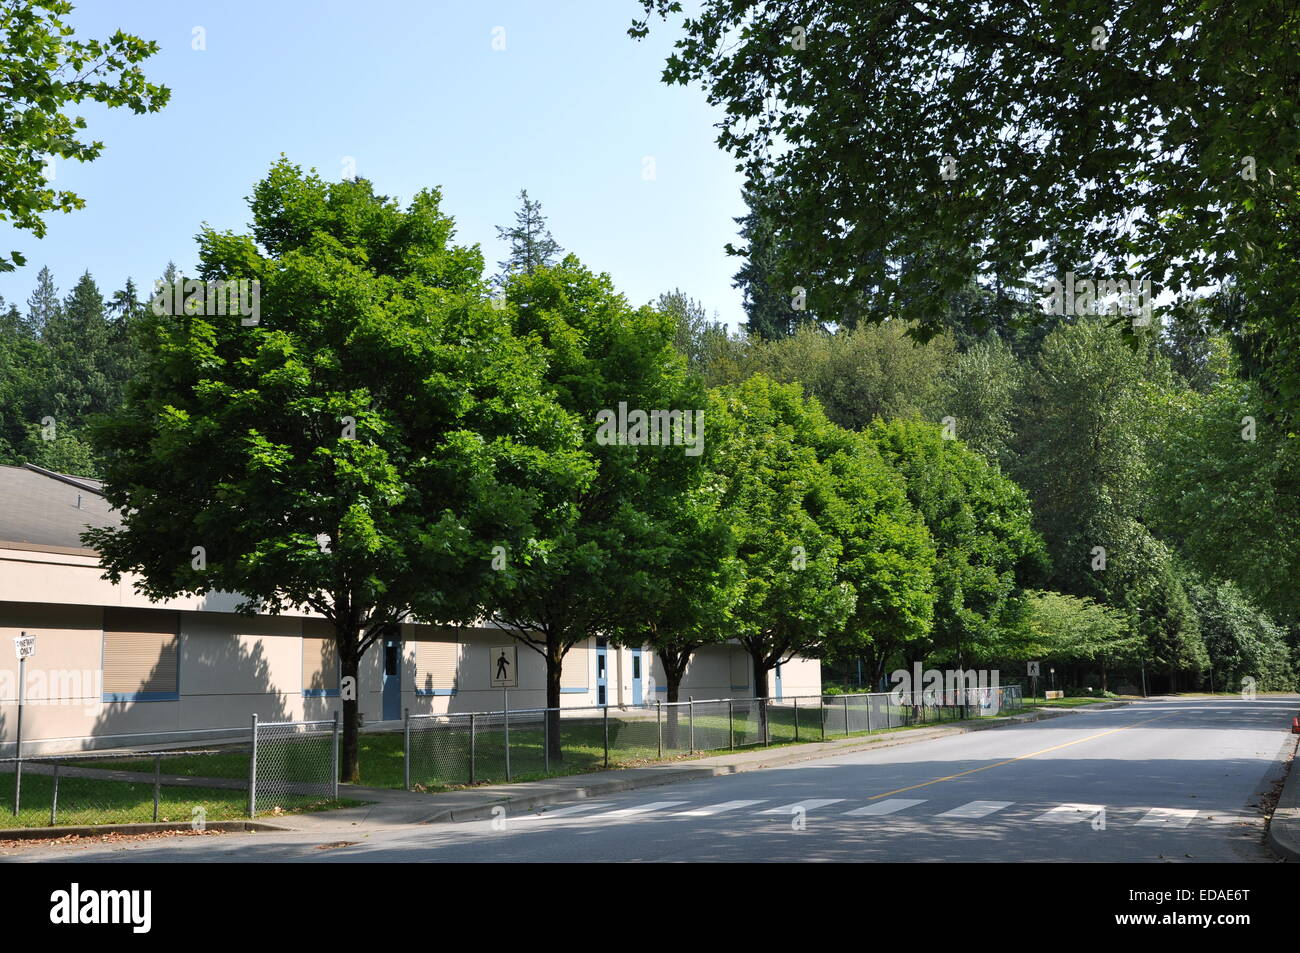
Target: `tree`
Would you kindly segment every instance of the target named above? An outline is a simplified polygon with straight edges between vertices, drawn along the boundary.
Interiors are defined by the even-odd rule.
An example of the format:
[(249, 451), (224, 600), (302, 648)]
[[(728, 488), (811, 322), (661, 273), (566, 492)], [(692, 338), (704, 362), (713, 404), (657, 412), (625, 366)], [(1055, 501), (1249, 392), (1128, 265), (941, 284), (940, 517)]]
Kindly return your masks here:
[(1230, 582), (1202, 579), (1190, 574), (1185, 587), (1196, 613), (1207, 652), (1212, 689), (1241, 690), (1253, 682), (1258, 690), (1294, 691), (1298, 684), (1283, 629), (1248, 599), (1239, 587)]
[(940, 427), (920, 421), (877, 421), (865, 432), (887, 462), (903, 477), (907, 498), (924, 520), (936, 549), (933, 655), (953, 661), (962, 670), (971, 659), (990, 660), (1003, 651), (1002, 633), (1015, 627), (1022, 588), (1040, 580), (1047, 570), (1043, 542), (1032, 529), (1029, 502), (1023, 490), (958, 440), (946, 439)]
[(988, 335), (955, 357), (943, 376), (933, 414), (940, 419), (951, 417), (956, 436), (966, 445), (1007, 470), (1013, 466), (1016, 416), (1024, 380), (1024, 369), (1009, 346), (997, 335)]
[(743, 290), (743, 306), (747, 315), (746, 331), (765, 340), (776, 340), (793, 334), (799, 327), (817, 322), (802, 306), (794, 307), (798, 292), (793, 286), (781, 286), (775, 283), (774, 269), (778, 256), (773, 227), (763, 201), (755, 190), (745, 189), (744, 196), (748, 209), (747, 214), (735, 220), (740, 226), (740, 236), (748, 243), (739, 249), (728, 246), (728, 253), (745, 257), (745, 262), (733, 278), (733, 287)]
[(906, 335), (905, 327), (892, 321), (881, 326), (846, 329), (830, 334), (814, 328), (802, 328), (790, 337), (753, 346), (747, 356), (748, 368), (778, 381), (801, 383), (807, 396), (816, 397), (833, 423), (848, 429), (863, 429), (874, 419), (928, 415), (937, 404), (943, 385), (942, 374), (953, 356), (951, 338), (939, 337), (923, 348)]
[(143, 361), (122, 409), (94, 429), (95, 446), (105, 459), (106, 497), (122, 514), (123, 526), (89, 531), (83, 539), (99, 551), (109, 580), (139, 573), (138, 589), (153, 599), (220, 591), (241, 593), (241, 611), (279, 613), (308, 607), (332, 622), (340, 665), (343, 724), (342, 778), (358, 777), (356, 675), (368, 648), (405, 619), (469, 623), (481, 617), (503, 579), (492, 563), (498, 550), (519, 551), (536, 517), (570, 497), (588, 476), (574, 421), (541, 391), (541, 357), (512, 334), (508, 315), (487, 303), (478, 251), (450, 245), (454, 223), (440, 211), (437, 190), (420, 191), (405, 209), (377, 195), (365, 179), (329, 184), (283, 160), (253, 189), (251, 235), (203, 230), (199, 238), (202, 281), (259, 281), (260, 314), (206, 314), (203, 309), (148, 315), (142, 329)]
[(844, 629), (856, 604), (854, 590), (841, 574), (840, 561), (845, 549), (836, 524), (836, 478), (825, 459), (836, 448), (828, 441), (830, 424), (815, 402), (805, 400), (796, 385), (783, 385), (758, 376), (720, 393), (730, 422), (725, 429), (726, 444), (719, 450), (720, 469), (729, 478), (725, 497), (736, 539), (736, 552), (742, 572), (739, 595), (733, 611), (736, 636), (751, 657), (756, 697), (766, 697), (768, 672), (796, 656), (819, 653), (827, 640)]
[(856, 601), (844, 625), (828, 639), (827, 652), (842, 657), (866, 657), (872, 682), (884, 677), (888, 660), (899, 651), (905, 652), (924, 643), (933, 630), (939, 567), (935, 538), (927, 528), (924, 515), (908, 499), (902, 474), (891, 466), (889, 457), (870, 436), (831, 426), (827, 435), (832, 451), (825, 460), (834, 480), (834, 495), (828, 510), (830, 528), (842, 545), (838, 577), (851, 588)]
[(1017, 421), (1013, 478), (1030, 493), (1036, 527), (1048, 543), (1054, 589), (1076, 595), (1094, 597), (1115, 606), (1123, 604), (1119, 582), (1124, 576), (1126, 560), (1144, 551), (1142, 518), (1150, 463), (1147, 442), (1157, 395), (1172, 387), (1168, 365), (1151, 345), (1149, 336), (1141, 350), (1132, 350), (1099, 316), (1059, 326), (1045, 341), (1027, 377)]
[[(0, 221), (11, 221), (14, 227), (45, 237), (44, 213), (82, 208), (85, 201), (71, 191), (55, 189), (52, 184), (58, 174), (47, 171), (47, 157), (88, 162), (101, 155), (103, 143), (82, 140), (78, 134), (87, 126), (83, 117), (68, 115), (63, 108), (89, 101), (111, 108), (126, 107), (137, 113), (160, 111), (170, 97), (168, 88), (147, 83), (139, 64), (157, 51), (157, 44), (117, 30), (107, 41), (76, 39), (66, 20), (74, 6), (65, 0), (8, 0), (0, 6), (0, 36), (3, 40), (4, 64), (0, 74)], [(6, 257), (0, 254), (0, 271), (12, 271), (27, 260), (15, 250)]]
[(1183, 390), (1168, 394), (1162, 406), (1150, 477), (1148, 518), (1155, 531), (1175, 542), (1191, 564), (1207, 577), (1235, 581), (1253, 601), (1289, 626), (1300, 622), (1300, 596), (1294, 583), (1300, 572), (1300, 539), (1293, 529), (1300, 517), (1300, 444), (1283, 423), (1268, 416), (1266, 398), (1256, 382), (1241, 380), (1229, 371), (1206, 395)]
[[(723, 111), (718, 141), (769, 200), (782, 258), (775, 283), (807, 285), (809, 309), (819, 314), (854, 309), (868, 319), (912, 318), (921, 336), (940, 330), (949, 299), (972, 279), (996, 287), (1034, 286), (1071, 269), (1099, 277), (1148, 276), (1163, 289), (1210, 288), (1233, 276), (1250, 292), (1251, 306), (1237, 331), (1258, 338), (1258, 350), (1288, 407), (1300, 408), (1300, 371), (1293, 359), (1300, 333), (1292, 318), (1300, 301), (1300, 203), (1296, 199), (1300, 126), (1295, 119), (1294, 64), (1300, 17), (1290, 0), (1249, 0), (1229, 6), (1179, 0), (1139, 0), (1114, 8), (1034, 0), (1008, 0), (941, 6), (857, 0), (811, 0), (759, 5), (707, 0), (685, 22), (662, 76), (667, 83), (698, 83)], [(681, 13), (677, 0), (641, 0), (645, 15), (629, 32), (644, 38), (651, 16)]]
[(47, 326), (58, 319), (61, 309), (58, 292), (48, 267), (44, 266), (38, 272), (36, 286), (27, 302), (27, 312), (24, 322), (24, 329), (31, 337), (42, 337)]
[(530, 275), (539, 268), (554, 266), (564, 251), (551, 235), (541, 210), (541, 202), (530, 200), (525, 189), (518, 194), (522, 204), (515, 216), (516, 224), (510, 227), (497, 226), (498, 238), (509, 243), (508, 257), (499, 263), (500, 282), (509, 276), (519, 274)]
[(1141, 640), (1134, 632), (1128, 616), (1124, 612), (1087, 599), (1050, 591), (1038, 591), (1026, 593), (1026, 624), (1031, 641), (1022, 651), (1023, 658), (1047, 658), (1064, 663), (1095, 662), (1099, 663), (1102, 693), (1109, 691), (1108, 676), (1113, 667), (1137, 660)]
[[(528, 544), (508, 561), (503, 595), (495, 604), (498, 619), (511, 627), (511, 635), (545, 661), (551, 758), (562, 759), (559, 713), (563, 660), (573, 646), (592, 637), (608, 636), (647, 621), (635, 615), (642, 601), (638, 596), (664, 537), (655, 517), (662, 502), (685, 486), (694, 459), (690, 449), (652, 425), (632, 423), (633, 413), (678, 411), (689, 415), (694, 435), (704, 441), (695, 412), (702, 409), (703, 392), (686, 377), (683, 359), (673, 351), (673, 316), (649, 307), (631, 308), (606, 275), (592, 274), (572, 254), (555, 267), (513, 274), (505, 286), (505, 308), (519, 337), (537, 341), (542, 349), (546, 392), (582, 425), (582, 449), (596, 476), (587, 484), (573, 486), (573, 493), (548, 511)], [(614, 435), (602, 421), (606, 414), (625, 417), (627, 439)]]

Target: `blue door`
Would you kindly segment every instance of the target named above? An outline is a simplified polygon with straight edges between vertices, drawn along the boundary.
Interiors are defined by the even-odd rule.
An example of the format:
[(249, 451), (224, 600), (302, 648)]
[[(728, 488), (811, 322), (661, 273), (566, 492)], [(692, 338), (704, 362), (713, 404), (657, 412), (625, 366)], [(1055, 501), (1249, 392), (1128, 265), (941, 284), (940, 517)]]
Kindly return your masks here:
[(777, 663), (775, 670), (775, 698), (780, 699), (782, 698), (782, 681), (781, 664)]
[(383, 681), (382, 685), (383, 719), (387, 721), (399, 720), (402, 716), (401, 711), (401, 637), (385, 638), (383, 645)]
[(596, 704), (603, 706), (608, 704), (608, 678), (607, 655), (607, 639), (598, 636), (596, 652)]
[(639, 706), (643, 704), (642, 662), (642, 649), (636, 648), (631, 651), (632, 661), (632, 700), (634, 705)]

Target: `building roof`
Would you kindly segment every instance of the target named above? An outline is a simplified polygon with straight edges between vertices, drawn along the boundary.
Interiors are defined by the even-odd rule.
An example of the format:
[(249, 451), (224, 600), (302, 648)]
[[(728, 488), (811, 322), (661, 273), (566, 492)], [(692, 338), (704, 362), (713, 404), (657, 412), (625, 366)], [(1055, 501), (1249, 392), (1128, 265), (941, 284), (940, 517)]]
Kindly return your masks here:
[(20, 467), (0, 465), (0, 547), (8, 543), (27, 548), (85, 551), (79, 534), (89, 527), (119, 526), (122, 520), (104, 497), (100, 481), (58, 473), (29, 464)]

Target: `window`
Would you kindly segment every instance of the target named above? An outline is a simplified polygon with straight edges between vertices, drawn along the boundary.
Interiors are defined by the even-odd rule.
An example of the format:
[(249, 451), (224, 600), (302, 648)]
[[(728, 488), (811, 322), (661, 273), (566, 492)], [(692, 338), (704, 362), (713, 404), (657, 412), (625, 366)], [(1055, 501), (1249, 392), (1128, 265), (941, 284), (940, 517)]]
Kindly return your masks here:
[(305, 697), (332, 697), (339, 695), (339, 665), (336, 640), (332, 624), (326, 620), (309, 619), (303, 621), (302, 658), (302, 690)]
[(104, 612), (103, 633), (103, 701), (165, 701), (179, 699), (178, 658), (179, 613), (174, 611), (143, 609), (106, 608)]
[(443, 627), (416, 625), (414, 629), (415, 673), (415, 690), (418, 695), (450, 695), (456, 693), (460, 648), (456, 629)]
[[(561, 677), (561, 693), (584, 693), (588, 691), (591, 648), (584, 641), (574, 645), (565, 655), (562, 662)], [(598, 664), (603, 666), (605, 659), (605, 651), (597, 651)]]

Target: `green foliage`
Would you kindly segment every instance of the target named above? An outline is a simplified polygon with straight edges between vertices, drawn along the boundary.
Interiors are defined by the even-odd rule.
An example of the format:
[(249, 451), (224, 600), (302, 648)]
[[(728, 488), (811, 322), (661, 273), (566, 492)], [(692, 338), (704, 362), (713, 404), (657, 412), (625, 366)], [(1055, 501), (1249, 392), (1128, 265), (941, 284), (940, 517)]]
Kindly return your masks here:
[[(89, 101), (111, 108), (126, 107), (137, 113), (158, 111), (169, 101), (169, 89), (147, 82), (139, 64), (157, 51), (157, 44), (117, 30), (108, 40), (78, 40), (65, 20), (74, 8), (67, 0), (10, 0), (0, 7), (0, 221), (11, 221), (14, 227), (45, 237), (44, 213), (83, 208), (84, 200), (72, 191), (55, 188), (46, 168), (47, 157), (85, 162), (98, 158), (104, 144), (80, 138), (86, 124), (84, 117), (67, 114), (65, 107)], [(24, 256), (15, 251), (0, 257), (0, 271), (10, 271), (26, 262)]]
[(1209, 393), (1180, 392), (1168, 395), (1161, 408), (1163, 421), (1151, 475), (1150, 512), (1153, 528), (1176, 541), (1189, 560), (1207, 575), (1234, 580), (1259, 604), (1292, 626), (1300, 619), (1300, 598), (1294, 582), (1300, 572), (1300, 536), (1292, 530), (1300, 518), (1300, 440), (1281, 421), (1268, 417), (1268, 405), (1257, 384), (1225, 376)]
[(1193, 578), (1186, 586), (1188, 595), (1197, 614), (1213, 677), (1213, 687), (1219, 690), (1240, 690), (1248, 684), (1245, 679), (1253, 679), (1256, 689), (1263, 691), (1294, 691), (1300, 686), (1283, 630), (1247, 598), (1240, 588), (1233, 583), (1216, 580), (1203, 581)]
[[(1050, 0), (1010, 0), (942, 6), (835, 0), (759, 5), (707, 0), (686, 18), (663, 73), (665, 83), (698, 84), (723, 112), (718, 140), (765, 198), (782, 254), (774, 284), (806, 286), (814, 313), (916, 319), (921, 336), (941, 330), (950, 300), (974, 279), (1003, 289), (1090, 264), (1103, 276), (1148, 275), (1162, 288), (1199, 288), (1237, 278), (1253, 303), (1239, 329), (1259, 336), (1262, 355), (1287, 406), (1300, 406), (1294, 313), (1300, 296), (1297, 184), (1300, 131), (1292, 79), (1300, 13), (1290, 0), (1247, 0), (1231, 5), (1143, 0), (1103, 11)], [(682, 13), (675, 0), (641, 0), (646, 15), (629, 32), (645, 37), (651, 17)]]
[[(122, 528), (91, 530), (84, 538), (100, 552), (110, 580), (138, 573), (137, 588), (152, 598), (223, 591), (242, 593), (244, 610), (276, 613), (307, 605), (334, 622), (343, 677), (355, 677), (359, 658), (383, 633), (409, 615), (434, 622), (479, 618), (504, 579), (492, 569), (493, 546), (520, 551), (534, 521), (590, 480), (575, 421), (543, 392), (540, 354), (512, 333), (508, 314), (491, 307), (483, 292), (479, 253), (450, 245), (452, 221), (440, 212), (437, 192), (421, 191), (404, 210), (360, 181), (329, 184), (283, 160), (253, 189), (253, 235), (204, 230), (199, 237), (202, 278), (260, 281), (260, 320), (247, 326), (240, 314), (150, 313), (144, 322), (144, 359), (120, 411), (94, 429), (96, 448), (105, 456), (108, 500), (124, 514)], [(355, 698), (344, 697), (344, 778), (356, 775)]]
[(499, 280), (504, 281), (508, 276), (518, 274), (530, 275), (539, 268), (552, 267), (561, 257), (563, 250), (552, 237), (541, 209), (541, 202), (530, 200), (526, 190), (521, 190), (519, 197), (522, 206), (516, 213), (516, 224), (510, 227), (497, 226), (498, 238), (509, 243), (508, 257), (499, 263)]
[[(578, 422), (582, 452), (595, 475), (553, 507), (504, 574), (508, 588), (495, 604), (500, 617), (517, 628), (516, 636), (546, 659), (549, 705), (559, 704), (559, 681), (564, 654), (579, 641), (595, 635), (616, 634), (662, 622), (664, 591), (655, 585), (654, 569), (677, 564), (690, 554), (672, 554), (669, 526), (663, 519), (665, 501), (686, 490), (695, 461), (681, 445), (604, 444), (598, 441), (598, 413), (617, 410), (622, 402), (630, 410), (695, 410), (703, 407), (702, 389), (687, 379), (683, 361), (671, 348), (677, 327), (671, 314), (648, 307), (632, 309), (606, 276), (591, 273), (572, 254), (557, 266), (513, 275), (505, 285), (505, 314), (519, 336), (537, 341), (544, 359), (544, 390)], [(647, 613), (646, 603), (661, 605)]]
[(887, 461), (902, 475), (909, 501), (921, 515), (936, 545), (935, 599), (932, 659), (953, 662), (963, 669), (972, 660), (986, 661), (1004, 655), (1003, 634), (1016, 627), (1021, 587), (1037, 581), (1046, 571), (1043, 543), (1031, 527), (1030, 505), (1024, 492), (988, 462), (956, 440), (945, 439), (939, 427), (919, 421), (878, 421), (865, 432)]
[(1129, 617), (1123, 612), (1088, 599), (1050, 591), (1034, 591), (1026, 594), (1026, 626), (1031, 639), (1021, 652), (1021, 658), (1049, 658), (1056, 662), (1089, 662), (1098, 660), (1111, 665), (1136, 662), (1142, 642), (1134, 631)]

